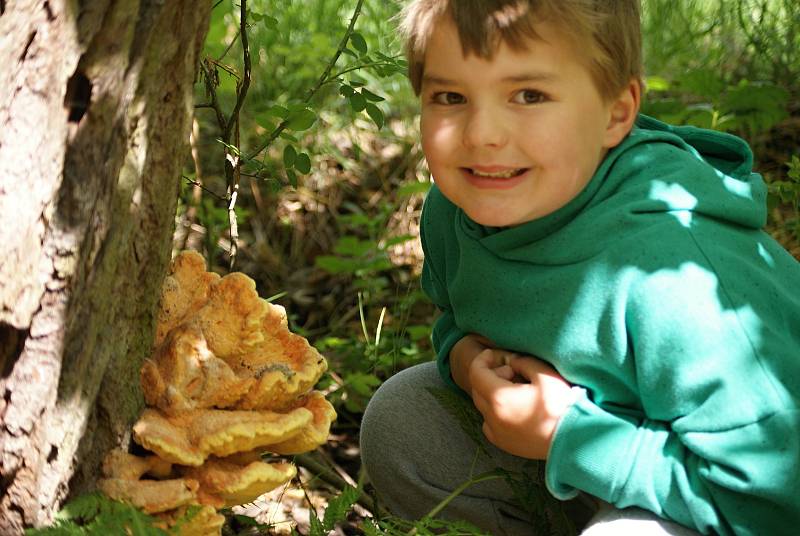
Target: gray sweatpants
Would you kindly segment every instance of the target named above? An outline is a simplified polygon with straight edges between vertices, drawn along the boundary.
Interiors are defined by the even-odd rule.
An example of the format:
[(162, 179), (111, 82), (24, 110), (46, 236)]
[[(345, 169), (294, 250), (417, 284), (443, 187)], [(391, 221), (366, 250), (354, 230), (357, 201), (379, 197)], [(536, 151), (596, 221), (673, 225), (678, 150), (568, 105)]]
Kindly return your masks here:
[(637, 508), (619, 510), (588, 496), (565, 502), (556, 501), (544, 488), (542, 463), (515, 457), (496, 448), (483, 439), (479, 447), (474, 433), (470, 436), (456, 417), (429, 390), (440, 392), (447, 389), (439, 377), (434, 363), (425, 363), (402, 371), (385, 382), (372, 398), (364, 415), (361, 428), (361, 445), (362, 461), (378, 496), (393, 514), (406, 519), (420, 519), (460, 485), (475, 476), (499, 468), (516, 481), (519, 477), (527, 482), (526, 498), (537, 503), (522, 506), (519, 491), (516, 495), (505, 479), (495, 479), (475, 484), (456, 497), (440, 515), (444, 519), (465, 520), (493, 535), (528, 535), (545, 536), (568, 533), (570, 524), (584, 536), (639, 536), (660, 535), (689, 536), (697, 533)]

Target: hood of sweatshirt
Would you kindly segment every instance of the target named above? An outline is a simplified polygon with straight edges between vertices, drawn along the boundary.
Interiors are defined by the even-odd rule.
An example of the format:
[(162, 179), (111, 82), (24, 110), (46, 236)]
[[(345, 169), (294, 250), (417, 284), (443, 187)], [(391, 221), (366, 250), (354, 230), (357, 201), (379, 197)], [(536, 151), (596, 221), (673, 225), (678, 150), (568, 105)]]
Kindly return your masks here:
[(752, 229), (761, 229), (766, 223), (766, 187), (759, 174), (752, 172), (753, 155), (746, 142), (734, 135), (688, 126), (672, 126), (641, 114), (630, 134), (616, 147), (610, 150), (585, 188), (565, 206), (545, 217), (510, 228), (491, 228), (474, 223), (459, 209), (458, 219), (463, 232), (482, 241), (487, 248), (513, 255), (513, 250), (521, 248), (530, 252), (531, 245), (542, 246), (554, 235), (584, 241), (591, 229), (591, 242), (604, 243), (603, 227), (607, 226), (610, 233), (625, 219), (633, 225), (642, 220), (630, 216), (667, 213), (680, 225), (687, 228), (696, 224), (698, 216)]

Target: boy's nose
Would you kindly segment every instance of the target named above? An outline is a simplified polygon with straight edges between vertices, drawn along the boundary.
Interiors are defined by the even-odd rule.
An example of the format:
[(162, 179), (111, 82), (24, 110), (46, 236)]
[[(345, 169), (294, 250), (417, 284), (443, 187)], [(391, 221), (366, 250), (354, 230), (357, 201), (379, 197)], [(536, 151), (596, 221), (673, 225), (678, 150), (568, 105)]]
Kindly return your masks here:
[(474, 111), (468, 115), (466, 123), (464, 126), (463, 141), (466, 148), (489, 147), (501, 147), (507, 143), (508, 139), (508, 134), (502, 123), (501, 118), (495, 113), (488, 109), (480, 109)]

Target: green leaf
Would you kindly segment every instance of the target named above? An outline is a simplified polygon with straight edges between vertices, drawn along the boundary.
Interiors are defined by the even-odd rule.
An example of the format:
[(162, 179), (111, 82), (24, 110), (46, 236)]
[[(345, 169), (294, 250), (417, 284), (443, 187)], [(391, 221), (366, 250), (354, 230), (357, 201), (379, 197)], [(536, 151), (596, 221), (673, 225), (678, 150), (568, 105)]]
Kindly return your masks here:
[(429, 181), (414, 181), (401, 185), (397, 190), (397, 195), (401, 197), (406, 197), (419, 194), (426, 194), (430, 189), (433, 184)]
[(344, 236), (339, 238), (334, 246), (333, 250), (336, 254), (354, 257), (362, 256), (376, 249), (376, 244), (372, 241), (365, 240), (363, 241), (353, 236)]
[(317, 116), (315, 112), (307, 108), (292, 113), (288, 118), (287, 128), (288, 128), (294, 131), (303, 131), (308, 129), (315, 123)]
[(360, 490), (351, 486), (346, 486), (338, 496), (330, 500), (324, 514), (322, 523), (324, 530), (329, 531), (333, 530), (336, 524), (346, 520), (347, 513), (353, 504), (356, 502), (360, 495)]
[(345, 97), (349, 97), (354, 94), (354, 90), (353, 87), (347, 84), (342, 84), (340, 87), (339, 91), (341, 95)]
[(266, 131), (271, 132), (277, 127), (274, 121), (268, 118), (268, 114), (262, 114), (255, 116), (255, 122), (260, 126), (266, 130)]
[(313, 507), (309, 509), (310, 516), (309, 523), (309, 536), (327, 536), (327, 532), (324, 528), (315, 511)]
[(344, 48), (342, 51), (342, 52), (355, 58), (358, 58), (358, 55), (354, 52), (348, 48)]
[(411, 235), (402, 235), (387, 239), (383, 245), (383, 249), (387, 249), (398, 244), (402, 244), (415, 239), (415, 237)]
[(360, 112), (364, 110), (367, 106), (367, 102), (364, 96), (359, 93), (355, 93), (349, 97), (349, 102), (351, 107), (354, 112)]
[(353, 259), (327, 255), (320, 255), (315, 258), (315, 266), (331, 274), (340, 274), (353, 273), (361, 266), (361, 262)]
[(797, 155), (793, 155), (791, 161), (786, 163), (789, 169), (787, 174), (790, 179), (795, 182), (800, 183), (800, 159)]
[(366, 85), (366, 81), (358, 76), (352, 75), (350, 79), (350, 85), (354, 87), (362, 87)]
[(367, 113), (379, 129), (383, 126), (385, 121), (383, 112), (375, 105), (371, 103), (366, 103), (365, 105)]
[(292, 170), (287, 168), (286, 173), (289, 184), (294, 188), (297, 188), (298, 184), (298, 181), (296, 173)]
[(274, 29), (278, 27), (279, 23), (278, 19), (274, 17), (267, 15), (263, 15), (263, 20), (266, 26), (271, 29)]
[(289, 133), (285, 131), (282, 131), (279, 135), (279, 137), (285, 140), (297, 143), (299, 142), (298, 138)]
[(290, 110), (284, 106), (276, 105), (272, 105), (266, 112), (267, 114), (272, 116), (279, 117), (282, 119), (286, 119), (290, 114)]
[(368, 49), (367, 44), (364, 38), (361, 34), (355, 32), (350, 35), (350, 42), (357, 51), (362, 55), (366, 54)]
[(283, 158), (284, 166), (288, 169), (294, 168), (297, 158), (297, 152), (293, 145), (287, 145), (284, 149), (283, 154)]
[(377, 388), (383, 382), (374, 375), (358, 372), (350, 374), (345, 374), (344, 379), (345, 384), (351, 391), (364, 396), (371, 396)]
[(365, 88), (362, 88), (361, 91), (362, 95), (364, 95), (366, 99), (373, 102), (377, 102), (384, 101), (384, 97), (382, 97), (372, 92)]
[(670, 85), (668, 81), (664, 78), (659, 76), (647, 76), (645, 84), (647, 91), (665, 91), (669, 89)]
[(302, 174), (306, 174), (310, 173), (311, 169), (311, 163), (309, 155), (305, 153), (300, 153), (296, 155), (296, 159), (294, 163), (295, 168), (298, 172)]

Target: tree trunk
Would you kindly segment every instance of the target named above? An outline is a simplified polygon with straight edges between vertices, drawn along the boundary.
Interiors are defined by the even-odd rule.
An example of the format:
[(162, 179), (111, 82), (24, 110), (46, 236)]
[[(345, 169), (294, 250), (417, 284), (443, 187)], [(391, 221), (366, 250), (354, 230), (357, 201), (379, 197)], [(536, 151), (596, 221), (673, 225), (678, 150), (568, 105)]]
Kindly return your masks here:
[(47, 524), (68, 493), (88, 491), (96, 478), (102, 456), (111, 446), (128, 443), (130, 425), (142, 408), (137, 371), (151, 347), (158, 293), (168, 260), (181, 168), (189, 136), (193, 78), (208, 23), (210, 3), (185, 0), (0, 0), (0, 395), (0, 534), (20, 534), (25, 527)]

